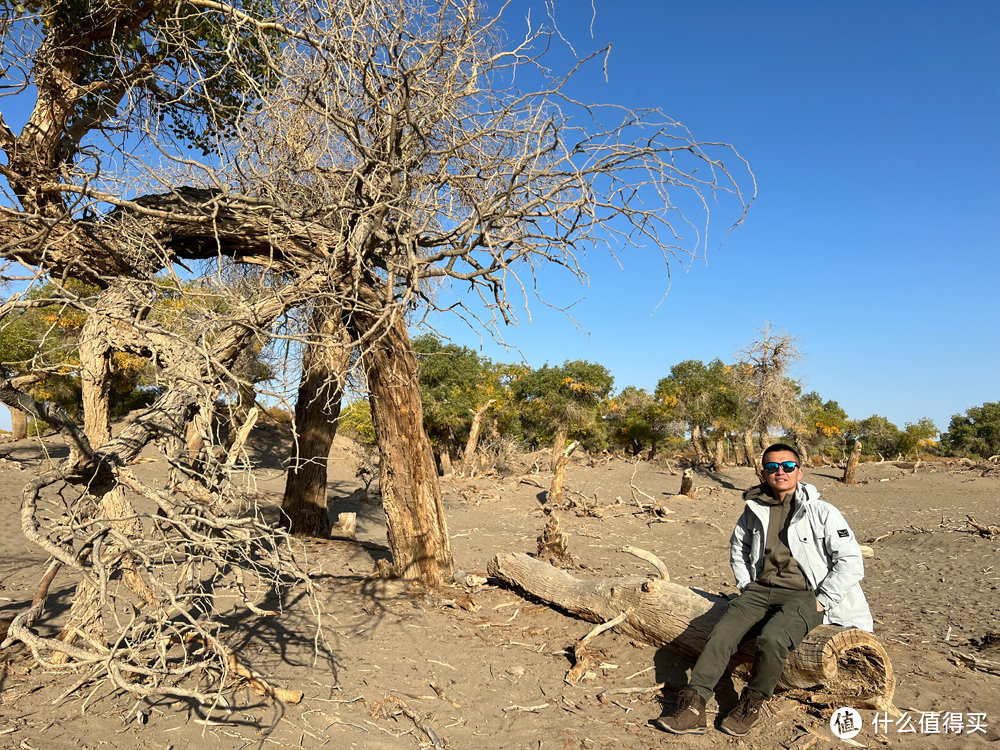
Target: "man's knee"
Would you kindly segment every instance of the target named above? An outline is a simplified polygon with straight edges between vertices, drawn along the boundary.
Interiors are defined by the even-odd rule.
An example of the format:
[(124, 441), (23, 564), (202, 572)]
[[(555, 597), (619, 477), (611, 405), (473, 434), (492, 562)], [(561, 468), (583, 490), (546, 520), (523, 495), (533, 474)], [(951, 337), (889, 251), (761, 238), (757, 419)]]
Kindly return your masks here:
[(784, 659), (793, 648), (787, 633), (779, 632), (767, 633), (765, 632), (758, 636), (755, 642), (757, 651), (779, 658)]

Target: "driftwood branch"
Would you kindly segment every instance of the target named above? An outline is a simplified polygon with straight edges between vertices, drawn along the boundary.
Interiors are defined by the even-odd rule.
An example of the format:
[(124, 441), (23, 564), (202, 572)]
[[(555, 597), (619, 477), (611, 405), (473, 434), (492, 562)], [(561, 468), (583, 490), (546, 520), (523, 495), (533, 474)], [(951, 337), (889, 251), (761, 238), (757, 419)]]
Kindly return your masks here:
[(588, 647), (588, 643), (602, 633), (612, 629), (626, 620), (632, 611), (628, 609), (610, 620), (595, 627), (573, 646), (573, 651), (575, 663), (564, 678), (566, 683), (576, 685), (583, 679), (593, 662), (596, 654)]
[[(666, 646), (683, 655), (694, 658), (701, 652), (714, 626), (729, 605), (726, 598), (665, 581), (636, 576), (585, 580), (521, 553), (500, 553), (489, 564), (490, 575), (554, 605), (565, 612), (589, 621), (604, 622), (629, 612), (616, 628), (624, 635), (655, 646)], [(896, 682), (888, 654), (874, 635), (861, 630), (822, 625), (814, 629), (789, 657), (779, 686), (785, 688), (809, 688), (821, 693), (831, 702), (863, 708), (890, 710)], [(738, 667), (752, 656), (752, 644), (744, 644), (731, 667)]]
[(993, 674), (1000, 675), (1000, 662), (983, 659), (972, 654), (965, 654), (952, 649), (951, 655), (958, 661), (973, 669)]
[(648, 562), (656, 568), (660, 575), (660, 579), (667, 582), (670, 580), (668, 569), (663, 561), (653, 553), (642, 549), (630, 546), (621, 547), (622, 552), (632, 555)]

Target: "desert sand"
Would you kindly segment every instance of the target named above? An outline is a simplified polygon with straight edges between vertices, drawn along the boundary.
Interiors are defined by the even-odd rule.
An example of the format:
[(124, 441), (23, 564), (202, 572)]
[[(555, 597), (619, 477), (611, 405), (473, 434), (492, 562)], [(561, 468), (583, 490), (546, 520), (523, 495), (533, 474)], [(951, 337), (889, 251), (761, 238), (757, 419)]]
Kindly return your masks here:
[[(280, 705), (241, 689), (232, 708), (210, 711), (174, 701), (142, 701), (88, 684), (55, 703), (77, 678), (37, 667), (22, 645), (0, 653), (0, 748), (107, 748), (155, 750), (194, 748), (596, 748), (857, 747), (834, 737), (828, 722), (833, 707), (777, 696), (760, 726), (740, 741), (711, 728), (704, 736), (671, 737), (649, 725), (685, 681), (690, 662), (677, 654), (630, 641), (611, 631), (594, 639), (604, 658), (579, 686), (563, 682), (571, 663), (567, 649), (594, 627), (492, 582), (429, 592), (412, 583), (372, 578), (376, 558), (386, 557), (384, 519), (377, 499), (358, 498), (357, 445), (338, 437), (330, 459), (330, 513), (358, 512), (357, 539), (302, 542), (301, 555), (316, 584), (323, 610), (318, 627), (305, 597), (293, 594), (283, 602), (281, 615), (233, 621), (229, 643), (246, 663), (279, 686), (305, 691), (298, 705)], [(966, 522), (969, 515), (982, 524), (1000, 524), (1000, 474), (940, 461), (911, 470), (890, 462), (861, 464), (855, 486), (842, 485), (835, 467), (807, 468), (805, 479), (842, 510), (860, 540), (872, 548), (863, 585), (898, 680), (895, 717), (863, 710), (864, 727), (851, 742), (868, 747), (987, 747), (1000, 736), (1000, 674), (989, 670), (1000, 661), (1000, 539), (977, 533)], [(623, 459), (577, 457), (567, 470), (566, 493), (580, 504), (615, 506), (601, 518), (574, 509), (556, 511), (580, 577), (656, 574), (646, 563), (619, 551), (626, 544), (652, 551), (666, 563), (674, 582), (715, 592), (733, 592), (727, 540), (742, 507), (741, 491), (756, 481), (751, 469), (736, 467), (696, 474), (694, 498), (678, 496), (677, 459), (635, 465)], [(496, 552), (533, 552), (545, 519), (543, 507), (547, 457), (539, 453), (507, 477), (447, 478), (441, 480), (457, 569), (485, 577), (488, 562)], [(0, 618), (22, 610), (44, 569), (47, 558), (20, 533), (18, 514), (22, 486), (62, 450), (56, 440), (6, 441), (0, 449)], [(68, 577), (57, 579), (40, 631), (54, 633), (69, 607), (75, 583)], [(273, 461), (254, 475), (262, 504), (277, 507), (283, 486), (282, 469)], [(741, 682), (725, 677), (710, 708), (710, 724), (735, 703)], [(656, 519), (634, 507), (632, 487), (673, 511)], [(165, 473), (161, 460), (135, 465), (149, 479)], [(257, 445), (262, 455), (277, 449), (266, 441)]]

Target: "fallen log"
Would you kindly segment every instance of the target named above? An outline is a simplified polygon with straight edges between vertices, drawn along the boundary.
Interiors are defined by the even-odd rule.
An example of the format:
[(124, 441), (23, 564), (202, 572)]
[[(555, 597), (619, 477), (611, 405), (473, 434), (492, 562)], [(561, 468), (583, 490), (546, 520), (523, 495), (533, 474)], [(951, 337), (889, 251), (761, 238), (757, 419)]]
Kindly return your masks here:
[[(726, 598), (666, 581), (637, 576), (584, 580), (522, 553), (500, 553), (488, 565), (489, 574), (576, 617), (593, 622), (607, 622), (631, 610), (617, 626), (617, 630), (628, 637), (655, 646), (665, 646), (693, 659), (702, 651), (712, 629), (728, 606)], [(823, 625), (812, 630), (788, 659), (778, 688), (786, 689), (811, 689), (824, 702), (883, 711), (894, 711), (892, 703), (896, 682), (888, 655), (878, 639), (870, 633), (851, 628)], [(753, 653), (752, 643), (744, 643), (731, 665), (731, 669), (748, 663)]]

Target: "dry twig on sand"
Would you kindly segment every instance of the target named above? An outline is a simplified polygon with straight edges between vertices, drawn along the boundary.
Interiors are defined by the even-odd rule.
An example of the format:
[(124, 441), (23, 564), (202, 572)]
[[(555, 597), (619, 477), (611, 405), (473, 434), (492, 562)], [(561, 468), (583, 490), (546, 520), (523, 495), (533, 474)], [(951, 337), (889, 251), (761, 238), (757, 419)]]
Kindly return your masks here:
[(1000, 662), (983, 659), (971, 654), (966, 654), (953, 650), (949, 653), (955, 658), (956, 663), (961, 663), (973, 669), (993, 674), (1000, 675)]
[(388, 717), (395, 711), (408, 717), (420, 731), (425, 734), (435, 750), (445, 750), (446, 746), (433, 728), (422, 719), (401, 699), (395, 696), (388, 696), (373, 706), (369, 713), (372, 718), (377, 718), (381, 716)]

